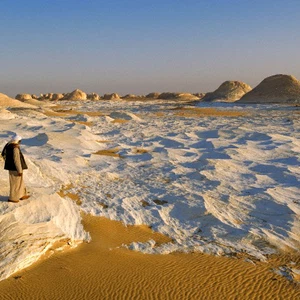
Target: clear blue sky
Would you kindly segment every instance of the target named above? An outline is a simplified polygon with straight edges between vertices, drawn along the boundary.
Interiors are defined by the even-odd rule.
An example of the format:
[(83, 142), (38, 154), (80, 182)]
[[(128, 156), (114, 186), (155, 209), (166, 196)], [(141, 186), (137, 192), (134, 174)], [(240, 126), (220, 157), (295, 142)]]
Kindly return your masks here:
[(155, 91), (194, 92), (205, 92), (215, 90), (224, 80), (240, 80), (254, 86), (267, 76), (280, 73), (295, 75), (300, 81), (300, 0), (259, 0), (209, 0), (205, 1), (183, 0), (130, 0), (59, 0), (23, 0), (0, 0), (0, 92), (13, 96), (19, 93), (69, 92), (77, 88), (90, 92), (96, 92), (100, 94), (116, 92), (122, 95), (127, 93), (144, 94)]

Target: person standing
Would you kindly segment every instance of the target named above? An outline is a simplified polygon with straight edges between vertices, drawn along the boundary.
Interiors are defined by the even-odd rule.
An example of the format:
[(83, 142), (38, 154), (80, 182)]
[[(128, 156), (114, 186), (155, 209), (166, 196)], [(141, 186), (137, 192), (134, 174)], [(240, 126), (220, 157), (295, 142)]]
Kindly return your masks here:
[(30, 196), (26, 194), (26, 189), (23, 178), (23, 170), (28, 169), (26, 162), (20, 148), (20, 144), (22, 139), (22, 137), (16, 134), (12, 137), (11, 141), (6, 144), (1, 154), (5, 161), (4, 169), (9, 170), (9, 176), (10, 192), (8, 202), (12, 202), (16, 203), (20, 200), (24, 200), (29, 198)]

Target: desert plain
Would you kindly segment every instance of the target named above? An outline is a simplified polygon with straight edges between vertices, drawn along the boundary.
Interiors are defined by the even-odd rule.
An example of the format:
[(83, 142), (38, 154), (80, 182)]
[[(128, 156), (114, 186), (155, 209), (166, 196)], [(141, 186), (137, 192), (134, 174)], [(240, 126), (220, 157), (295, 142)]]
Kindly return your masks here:
[(15, 131), (23, 137), (21, 147), (29, 167), (25, 174), (25, 181), (31, 195), (30, 199), (16, 204), (7, 203), (8, 187), (7, 171), (0, 169), (0, 280), (1, 299), (298, 299), (300, 295), (299, 283), (300, 271), (299, 241), (300, 225), (299, 157), (300, 111), (296, 103), (251, 103), (215, 101), (199, 101), (186, 95), (180, 99), (119, 99), (102, 100), (88, 99), (42, 100), (32, 99), (19, 101), (3, 96), (0, 114), (1, 138), (3, 147)]

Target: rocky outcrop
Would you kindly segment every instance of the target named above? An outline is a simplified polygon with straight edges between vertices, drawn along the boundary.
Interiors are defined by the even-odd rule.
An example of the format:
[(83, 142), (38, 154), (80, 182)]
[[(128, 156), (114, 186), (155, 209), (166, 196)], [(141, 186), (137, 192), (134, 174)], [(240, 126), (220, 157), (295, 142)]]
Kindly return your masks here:
[(174, 99), (177, 98), (177, 93), (165, 92), (164, 92), (160, 94), (158, 98), (161, 99), (166, 100), (170, 99)]
[(47, 93), (46, 95), (46, 99), (51, 100), (53, 100), (53, 93)]
[(166, 92), (160, 93), (154, 92), (146, 95), (145, 98), (149, 99), (153, 99), (172, 100), (176, 99), (181, 100), (199, 100), (199, 96), (198, 98), (196, 95), (189, 93), (182, 93), (170, 92)]
[(47, 93), (45, 94), (41, 94), (39, 98), (39, 100), (53, 100), (53, 95), (55, 94), (51, 93)]
[(238, 100), (252, 89), (248, 84), (238, 81), (226, 81), (220, 85), (218, 89), (213, 92), (207, 93), (206, 94), (202, 99), (202, 101), (209, 102), (219, 100), (217, 101), (234, 102)]
[(161, 94), (157, 92), (154, 92), (147, 94), (145, 97), (149, 99), (158, 99), (160, 95)]
[(163, 92), (165, 93), (161, 93), (158, 98), (160, 99), (167, 100), (171, 99), (184, 100), (198, 100), (200, 99), (196, 96), (192, 94), (188, 93), (179, 93)]
[(145, 97), (137, 95), (132, 94), (128, 94), (124, 96), (122, 96), (122, 99), (126, 99), (129, 100), (127, 99), (136, 100), (141, 99)]
[(16, 99), (21, 101), (32, 100), (32, 96), (29, 94), (17, 94), (15, 98)]
[(52, 99), (50, 100), (56, 101), (61, 99), (65, 97), (64, 96), (62, 93), (55, 93), (52, 95)]
[(257, 86), (251, 91), (243, 96), (238, 102), (241, 103), (286, 103), (291, 104), (296, 103), (300, 103), (300, 82), (294, 76), (288, 75), (278, 74), (266, 78)]
[(201, 99), (207, 94), (205, 93), (194, 93), (192, 94), (200, 99)]
[(96, 93), (92, 93), (87, 95), (87, 99), (92, 100), (100, 100), (100, 96)]
[(0, 106), (1, 108), (8, 107), (12, 107), (29, 108), (36, 108), (36, 107), (32, 105), (19, 100), (13, 99), (4, 94), (0, 93)]
[(121, 99), (119, 95), (116, 93), (112, 93), (114, 94), (105, 94), (103, 97), (104, 100), (114, 100)]
[(87, 94), (84, 92), (78, 89), (77, 89), (73, 91), (72, 92), (65, 95), (63, 99), (64, 100), (86, 100), (87, 98)]

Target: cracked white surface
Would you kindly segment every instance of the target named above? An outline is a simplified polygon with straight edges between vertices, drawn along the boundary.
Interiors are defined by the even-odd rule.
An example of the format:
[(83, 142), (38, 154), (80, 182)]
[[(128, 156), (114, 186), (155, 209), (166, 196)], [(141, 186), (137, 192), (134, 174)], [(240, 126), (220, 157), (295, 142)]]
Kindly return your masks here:
[[(0, 170), (1, 195), (0, 210), (0, 220), (5, 220), (0, 230), (5, 230), (11, 223), (20, 224), (36, 210), (31, 218), (36, 227), (29, 224), (21, 227), (25, 231), (40, 232), (50, 244), (63, 234), (71, 239), (77, 240), (88, 238), (80, 223), (79, 208), (73, 203), (54, 194), (62, 185), (73, 183), (72, 192), (79, 194), (82, 201), (81, 209), (89, 213), (122, 221), (126, 224), (147, 224), (156, 230), (173, 238), (173, 243), (158, 246), (152, 242), (131, 244), (129, 248), (149, 253), (168, 253), (174, 251), (200, 251), (220, 255), (232, 252), (243, 251), (260, 259), (278, 249), (299, 251), (300, 225), (299, 155), (300, 151), (299, 110), (294, 107), (253, 105), (215, 104), (201, 104), (223, 110), (233, 110), (248, 111), (248, 116), (232, 117), (218, 117), (206, 116), (191, 118), (175, 116), (173, 108), (179, 106), (174, 102), (85, 101), (73, 103), (75, 110), (100, 111), (102, 116), (91, 116), (84, 114), (61, 117), (47, 117), (36, 111), (16, 111), (0, 113), (1, 139), (3, 146), (11, 132), (17, 132), (24, 137), (22, 149), (30, 168), (25, 174), (26, 183), (33, 195), (26, 204), (9, 205), (5, 202), (8, 180), (6, 171)], [(20, 269), (24, 266), (19, 251), (19, 243), (9, 248)], [(120, 157), (95, 155), (96, 150), (117, 149)], [(0, 251), (16, 238), (12, 235), (6, 240), (2, 238)], [(32, 244), (35, 250), (38, 243), (27, 236), (23, 243)], [(76, 121), (93, 122), (91, 127), (75, 123)], [(66, 217), (69, 221), (70, 226), (62, 226)], [(127, 121), (120, 123), (113, 121), (121, 118)], [(39, 215), (45, 215), (46, 221), (38, 219)], [(34, 260), (30, 255), (26, 263)], [(56, 210), (61, 206), (61, 214)]]

